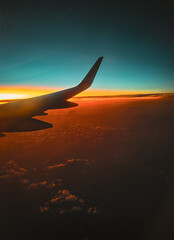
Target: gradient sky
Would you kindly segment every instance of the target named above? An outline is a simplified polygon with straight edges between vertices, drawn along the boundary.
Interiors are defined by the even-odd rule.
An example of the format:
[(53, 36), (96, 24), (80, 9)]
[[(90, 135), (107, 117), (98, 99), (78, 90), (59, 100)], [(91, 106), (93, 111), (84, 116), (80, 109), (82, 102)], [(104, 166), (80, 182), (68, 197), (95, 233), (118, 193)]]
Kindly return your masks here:
[(173, 24), (174, 20), (172, 6), (168, 5), (160, 5), (160, 1), (156, 2), (140, 1), (137, 3), (133, 1), (104, 1), (104, 3), (99, 1), (58, 1), (52, 0), (46, 1), (18, 0), (1, 0), (0, 7), (0, 85), (23, 85), (57, 87), (66, 87), (73, 86), (79, 82), (99, 56), (104, 56), (104, 59), (92, 88), (101, 89), (108, 89), (138, 91), (161, 91), (174, 92), (174, 70), (173, 61), (174, 49), (173, 45), (174, 39), (174, 35)]

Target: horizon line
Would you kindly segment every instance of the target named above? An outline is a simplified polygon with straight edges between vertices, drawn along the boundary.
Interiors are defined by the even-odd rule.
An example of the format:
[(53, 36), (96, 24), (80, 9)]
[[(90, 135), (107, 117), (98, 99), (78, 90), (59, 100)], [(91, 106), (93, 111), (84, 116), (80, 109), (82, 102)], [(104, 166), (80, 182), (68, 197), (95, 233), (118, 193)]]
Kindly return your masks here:
[[(105, 96), (100, 95), (96, 96), (97, 95), (93, 96), (76, 96), (72, 98), (81, 99), (92, 99), (92, 98), (96, 99), (101, 98), (105, 99), (118, 98), (146, 98), (150, 97), (157, 98), (161, 97), (170, 96), (174, 97), (174, 93), (173, 92), (169, 92), (163, 93), (164, 92), (159, 93), (155, 93), (156, 92), (152, 93), (136, 94), (128, 94), (112, 95), (103, 95)], [(21, 98), (17, 99), (0, 99), (0, 103), (6, 102), (19, 101), (17, 100), (27, 99), (25, 98)]]
[[(67, 88), (50, 87), (42, 86), (22, 85), (4, 85), (0, 84), (0, 98), (1, 102), (9, 101), (10, 100), (17, 100), (30, 98), (40, 96), (59, 91), (66, 89)], [(91, 88), (75, 96), (77, 98), (85, 98), (83, 97), (90, 98), (106, 98), (122, 97), (120, 98), (127, 97), (146, 97), (151, 95), (170, 94), (174, 93), (174, 90), (173, 92), (169, 90), (168, 91), (159, 89), (160, 90), (155, 90), (151, 89), (147, 90), (134, 90), (106, 89), (99, 89)]]

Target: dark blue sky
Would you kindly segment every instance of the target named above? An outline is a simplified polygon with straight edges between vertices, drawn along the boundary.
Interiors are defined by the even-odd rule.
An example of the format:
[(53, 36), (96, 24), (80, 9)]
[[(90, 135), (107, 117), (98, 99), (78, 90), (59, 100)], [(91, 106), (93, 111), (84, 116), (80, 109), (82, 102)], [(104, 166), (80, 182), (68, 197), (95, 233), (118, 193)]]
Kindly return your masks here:
[(158, 2), (139, 1), (138, 3), (131, 1), (106, 1), (103, 3), (99, 1), (56, 1), (52, 0), (48, 1), (16, 0), (11, 1), (7, 0), (1, 0), (0, 7), (0, 85), (26, 85), (53, 86), (63, 87), (72, 86), (80, 81), (99, 56), (104, 56), (103, 62), (94, 84), (94, 88), (104, 89), (131, 90), (174, 91), (174, 72), (173, 63), (174, 49), (173, 45), (174, 39), (174, 35), (173, 24), (174, 20), (172, 8), (169, 4), (163, 5)]

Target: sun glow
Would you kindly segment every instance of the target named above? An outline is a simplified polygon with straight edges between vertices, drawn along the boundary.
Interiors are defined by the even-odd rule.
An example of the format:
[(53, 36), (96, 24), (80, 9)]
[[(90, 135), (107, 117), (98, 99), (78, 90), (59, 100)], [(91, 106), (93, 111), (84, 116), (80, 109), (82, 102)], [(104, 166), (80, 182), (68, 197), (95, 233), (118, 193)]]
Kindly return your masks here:
[(46, 94), (52, 92), (56, 90), (50, 89), (37, 87), (25, 86), (0, 86), (0, 100), (8, 100), (21, 99), (33, 97)]
[(0, 93), (0, 100), (4, 100), (19, 99), (26, 98), (26, 94), (22, 94), (16, 93), (17, 94), (11, 93)]

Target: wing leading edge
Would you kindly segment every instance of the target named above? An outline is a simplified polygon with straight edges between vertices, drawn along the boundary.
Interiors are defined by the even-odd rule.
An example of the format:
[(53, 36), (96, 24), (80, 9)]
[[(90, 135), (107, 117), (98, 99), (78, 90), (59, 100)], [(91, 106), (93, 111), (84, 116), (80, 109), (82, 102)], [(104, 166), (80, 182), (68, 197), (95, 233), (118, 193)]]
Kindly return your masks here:
[(82, 81), (76, 86), (72, 88), (67, 89), (60, 91), (52, 93), (42, 96), (41, 96), (37, 98), (47, 97), (51, 100), (52, 99), (56, 99), (56, 98), (61, 101), (64, 101), (69, 99), (83, 91), (89, 88), (92, 84), (97, 72), (102, 61), (103, 57), (100, 57), (95, 63), (90, 70), (86, 75)]
[(93, 82), (100, 65), (102, 61), (103, 57), (100, 57), (95, 63), (90, 70), (86, 75), (84, 78), (76, 87), (68, 89), (58, 92), (58, 94), (62, 95), (62, 98), (63, 96), (64, 100), (66, 100), (70, 98), (87, 89), (91, 86)]
[(104, 57), (99, 57), (97, 61), (95, 63), (82, 81), (77, 86), (57, 92), (52, 93), (40, 96), (22, 100), (20, 100), (4, 104), (0, 106), (0, 122), (2, 121), (19, 119), (28, 118), (41, 114), (45, 111), (49, 109), (60, 108), (66, 107), (77, 106), (77, 104), (70, 104), (67, 100), (72, 97), (85, 90), (91, 86), (98, 70), (100, 65), (103, 58)]

